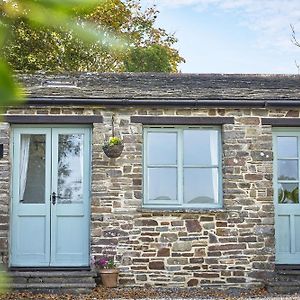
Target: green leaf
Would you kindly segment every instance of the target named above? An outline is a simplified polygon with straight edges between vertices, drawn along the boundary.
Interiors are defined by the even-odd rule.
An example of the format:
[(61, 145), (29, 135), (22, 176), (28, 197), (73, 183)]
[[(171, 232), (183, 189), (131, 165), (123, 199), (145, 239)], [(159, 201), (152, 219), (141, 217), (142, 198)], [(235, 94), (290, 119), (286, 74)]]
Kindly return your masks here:
[(23, 90), (19, 84), (15, 82), (15, 80), (10, 69), (5, 62), (1, 61), (0, 62), (0, 106), (7, 106), (14, 105), (22, 103), (23, 100), (24, 102), (24, 95)]

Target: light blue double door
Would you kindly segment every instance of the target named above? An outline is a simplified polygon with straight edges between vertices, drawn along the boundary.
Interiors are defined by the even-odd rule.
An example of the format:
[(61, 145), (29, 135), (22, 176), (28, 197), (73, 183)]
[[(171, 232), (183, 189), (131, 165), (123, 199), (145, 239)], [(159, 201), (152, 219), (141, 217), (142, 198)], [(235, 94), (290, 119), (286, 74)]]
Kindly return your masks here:
[(90, 128), (52, 127), (24, 127), (17, 127), (13, 128), (13, 171), (11, 241), (10, 265), (22, 267), (62, 267), (89, 266), (89, 200), (90, 190), (89, 186), (90, 162)]

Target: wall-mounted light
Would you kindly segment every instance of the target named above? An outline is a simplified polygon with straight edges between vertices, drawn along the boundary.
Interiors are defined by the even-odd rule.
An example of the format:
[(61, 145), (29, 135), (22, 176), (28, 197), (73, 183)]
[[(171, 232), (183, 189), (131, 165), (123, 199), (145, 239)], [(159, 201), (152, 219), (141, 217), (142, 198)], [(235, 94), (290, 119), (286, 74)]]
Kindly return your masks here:
[(3, 144), (0, 144), (0, 159), (4, 158), (3, 157)]

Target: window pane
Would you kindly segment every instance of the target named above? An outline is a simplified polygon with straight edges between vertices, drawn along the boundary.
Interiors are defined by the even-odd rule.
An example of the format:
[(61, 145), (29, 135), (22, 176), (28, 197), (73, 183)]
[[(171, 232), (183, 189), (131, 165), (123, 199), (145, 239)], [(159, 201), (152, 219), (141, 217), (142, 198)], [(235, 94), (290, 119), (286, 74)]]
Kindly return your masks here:
[(277, 150), (279, 159), (280, 158), (294, 158), (298, 157), (298, 138), (296, 137), (278, 137), (277, 140), (277, 146), (278, 150)]
[(77, 203), (82, 202), (83, 198), (83, 134), (59, 134), (58, 157), (58, 198), (57, 203), (60, 204), (73, 203)]
[(218, 203), (218, 191), (219, 187), (218, 178), (218, 168), (184, 168), (184, 203), (189, 204)]
[(299, 203), (299, 196), (298, 183), (283, 183), (278, 185), (278, 203), (281, 204), (290, 204)]
[(148, 168), (148, 174), (149, 178), (148, 183), (149, 196), (148, 199), (153, 200), (177, 200), (177, 168)]
[(298, 178), (298, 161), (296, 160), (278, 160), (278, 180), (297, 180)]
[(184, 130), (184, 165), (218, 165), (218, 130)]
[(150, 132), (148, 135), (148, 153), (147, 151), (148, 159), (148, 164), (153, 165), (177, 165), (177, 133)]
[(21, 137), (20, 162), (19, 171), (20, 169), (19, 188), (19, 196), (20, 202), (25, 203), (45, 203), (45, 144), (46, 136), (41, 134), (22, 134)]

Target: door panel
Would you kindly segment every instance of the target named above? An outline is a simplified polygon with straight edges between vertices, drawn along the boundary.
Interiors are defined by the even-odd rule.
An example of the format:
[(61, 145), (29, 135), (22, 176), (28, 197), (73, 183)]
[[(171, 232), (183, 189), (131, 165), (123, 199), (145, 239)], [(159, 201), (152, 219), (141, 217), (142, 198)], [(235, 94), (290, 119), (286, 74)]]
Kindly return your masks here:
[(48, 202), (48, 198), (50, 193), (51, 163), (51, 150), (49, 146), (51, 143), (51, 129), (25, 128), (27, 129), (15, 129), (13, 140), (14, 144), (13, 155), (14, 159), (13, 164), (13, 199), (12, 212), (13, 216), (12, 225), (12, 248), (11, 263), (15, 266), (31, 265), (42, 266), (46, 266), (49, 264), (50, 250), (50, 207)]
[(24, 129), (14, 128), (13, 172), (12, 237), (11, 265), (16, 266), (89, 266), (89, 261), (89, 175), (90, 159), (89, 154), (90, 132), (89, 128), (30, 128)]
[(291, 251), (291, 245), (290, 238), (290, 234), (286, 234), (290, 232), (290, 216), (288, 215), (280, 215), (277, 220), (280, 224), (279, 230), (277, 234), (278, 240), (278, 242), (281, 241), (278, 244), (278, 249), (279, 253), (283, 254), (284, 253), (290, 253)]
[(65, 128), (63, 129), (53, 129), (52, 134), (53, 141), (52, 148), (53, 157), (52, 164), (52, 189), (57, 195), (56, 205), (52, 205), (51, 214), (52, 223), (51, 224), (51, 254), (51, 265), (61, 265), (67, 262), (69, 266), (75, 266), (88, 265), (89, 234), (88, 220), (89, 186), (89, 130), (85, 128), (77, 129)]
[(32, 216), (28, 215), (26, 216), (19, 216), (18, 229), (19, 236), (17, 242), (17, 247), (23, 255), (25, 255), (32, 260), (37, 256), (39, 256), (41, 261), (45, 259), (45, 254), (47, 250), (46, 243), (47, 245), (46, 237), (45, 233), (47, 224), (45, 216)]
[(275, 216), (276, 259), (276, 264), (299, 264), (300, 258), (300, 235), (299, 231), (300, 221), (299, 184), (300, 173), (299, 168), (300, 157), (299, 153), (300, 137), (300, 132), (292, 129), (293, 130), (286, 131), (280, 130), (274, 131), (273, 137), (274, 159), (274, 194)]

